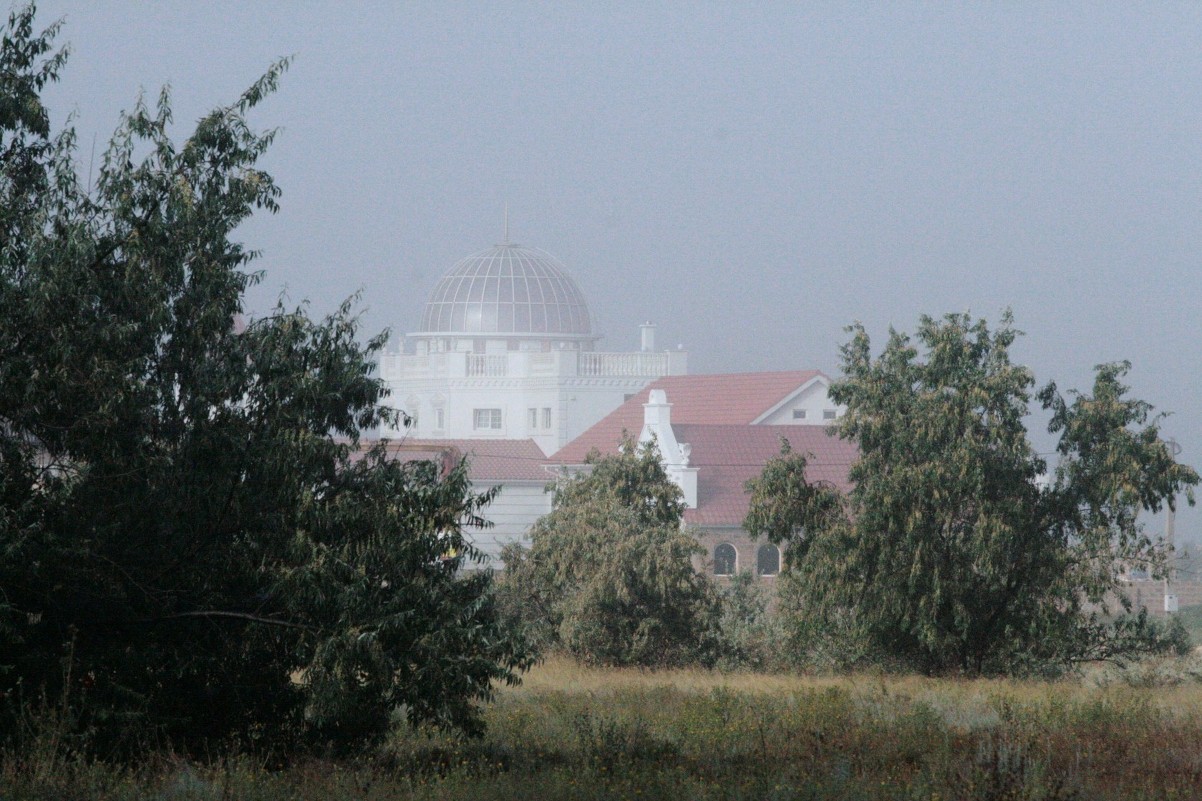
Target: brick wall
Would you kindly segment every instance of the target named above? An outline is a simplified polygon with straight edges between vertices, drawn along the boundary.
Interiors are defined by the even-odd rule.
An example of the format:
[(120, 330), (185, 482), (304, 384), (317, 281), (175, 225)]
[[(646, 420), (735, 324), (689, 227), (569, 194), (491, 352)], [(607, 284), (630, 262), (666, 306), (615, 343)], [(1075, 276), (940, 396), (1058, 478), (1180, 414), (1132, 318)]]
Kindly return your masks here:
[[(696, 529), (691, 532), (705, 549), (705, 555), (694, 560), (697, 569), (721, 581), (726, 580), (724, 576), (714, 574), (715, 549), (720, 545), (728, 543), (736, 550), (736, 562), (735, 571), (740, 573), (748, 571), (771, 582), (775, 576), (759, 574), (759, 549), (764, 548), (776, 548), (765, 540), (752, 541), (748, 534), (741, 528), (724, 528), (720, 529)], [(777, 562), (781, 561), (778, 548)]]
[[(763, 546), (773, 547), (764, 540), (753, 541), (742, 528), (717, 528), (713, 529), (695, 529), (691, 532), (705, 549), (705, 555), (694, 559), (696, 569), (714, 577), (721, 583), (725, 581), (726, 577), (714, 574), (714, 563), (715, 549), (722, 544), (730, 544), (736, 551), (736, 572), (750, 571), (757, 575), (758, 551)], [(1158, 580), (1133, 580), (1126, 583), (1125, 591), (1136, 609), (1145, 605), (1152, 617), (1164, 617), (1163, 582)], [(1202, 606), (1202, 579), (1196, 577), (1198, 573), (1181, 566), (1172, 590), (1177, 594), (1179, 610), (1194, 606)], [(756, 576), (771, 583), (775, 576)]]
[[(1136, 580), (1126, 583), (1125, 592), (1135, 608), (1146, 606), (1151, 616), (1160, 617), (1164, 616), (1164, 586), (1162, 581), (1154, 580)], [(1202, 605), (1202, 581), (1192, 580), (1179, 580), (1173, 583), (1172, 591), (1177, 595), (1179, 609)]]

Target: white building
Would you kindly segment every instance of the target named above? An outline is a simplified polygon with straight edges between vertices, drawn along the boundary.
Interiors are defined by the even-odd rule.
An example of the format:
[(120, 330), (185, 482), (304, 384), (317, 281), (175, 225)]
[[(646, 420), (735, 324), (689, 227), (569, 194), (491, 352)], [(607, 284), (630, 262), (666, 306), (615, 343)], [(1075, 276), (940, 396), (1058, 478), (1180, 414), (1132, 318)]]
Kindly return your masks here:
[(847, 410), (829, 399), (829, 378), (816, 370), (670, 377), (657, 380), (552, 457), (568, 475), (587, 468), (583, 463), (590, 452), (615, 453), (624, 431), (641, 442), (656, 441), (666, 473), (682, 488), (686, 508), (682, 519), (707, 552), (696, 565), (724, 578), (747, 569), (766, 579), (780, 571), (782, 553), (772, 543), (753, 541), (742, 526), (750, 507), (746, 481), (759, 476), (767, 462), (780, 453), (781, 439), (787, 439), (795, 451), (807, 456), (806, 479), (849, 491), (848, 469), (858, 456), (856, 446), (831, 434), (827, 427)]
[[(468, 474), (474, 491), (480, 493), (499, 487), (501, 491), (482, 513), (489, 525), (482, 527), (467, 526), (465, 532), (469, 540), (487, 559), (485, 566), (500, 567), (500, 554), (506, 545), (517, 543), (530, 547), (529, 531), (536, 520), (551, 511), (551, 497), (545, 490), (553, 477), (546, 468), (547, 459), (533, 440), (420, 440), (409, 437), (389, 443), (388, 449), (392, 456), (403, 461), (428, 460), (441, 464), (444, 473), (463, 458), (468, 459)], [(467, 569), (474, 569), (476, 565), (468, 564)]]
[[(602, 351), (583, 294), (562, 265), (546, 252), (507, 242), (469, 256), (454, 265), (431, 292), (418, 329), (381, 358), (380, 373), (392, 390), (392, 402), (405, 410), (416, 423), (404, 431), (383, 431), (401, 458), (469, 459), (471, 480), (478, 492), (497, 486), (502, 491), (483, 515), (493, 525), (467, 532), (494, 567), (508, 542), (527, 542), (529, 527), (552, 506), (544, 487), (557, 475), (579, 469), (590, 451), (614, 452), (626, 431), (644, 440), (656, 437), (669, 475), (683, 487), (688, 507), (685, 517), (706, 547), (718, 573), (762, 560), (740, 528), (748, 504), (742, 487), (779, 448), (779, 437), (786, 434), (816, 459), (810, 465), (816, 476), (845, 480), (848, 457), (823, 430), (842, 412), (828, 397), (829, 378), (817, 371), (800, 371), (687, 376), (684, 351), (655, 351), (655, 325), (642, 325), (638, 351)], [(770, 559), (758, 571), (770, 576)]]
[[(557, 451), (656, 378), (686, 373), (684, 351), (655, 351), (655, 325), (641, 325), (640, 350), (629, 352), (597, 351), (600, 335), (593, 330), (589, 309), (578, 286), (554, 257), (543, 251), (506, 242), (462, 259), (441, 279), (428, 298), (419, 330), (404, 337), (397, 350), (381, 357), (380, 374), (392, 389), (392, 400), (417, 421), (406, 433), (422, 439), (533, 439), (547, 456)], [(394, 437), (402, 432), (381, 432)]]

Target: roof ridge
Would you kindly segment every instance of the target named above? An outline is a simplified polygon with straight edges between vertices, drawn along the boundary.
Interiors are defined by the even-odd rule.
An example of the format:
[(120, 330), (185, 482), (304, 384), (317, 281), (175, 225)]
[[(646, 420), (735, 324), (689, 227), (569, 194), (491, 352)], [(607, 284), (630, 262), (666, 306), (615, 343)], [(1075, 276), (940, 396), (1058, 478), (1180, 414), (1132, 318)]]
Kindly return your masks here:
[(827, 375), (820, 369), (798, 369), (796, 370), (752, 371), (743, 371), (688, 374), (684, 375), (664, 376), (656, 380), (682, 380), (716, 378), (726, 378), (734, 376), (744, 376), (748, 375), (761, 376), (810, 375)]
[[(820, 369), (697, 374), (661, 377), (642, 388), (626, 401), (553, 454), (549, 461), (577, 462), (592, 448), (608, 451), (616, 448), (622, 428), (637, 434), (643, 427), (642, 407), (651, 390), (665, 390), (668, 394), (667, 401), (673, 405), (673, 424), (689, 425), (706, 424), (749, 425), (802, 387), (820, 376), (827, 377)], [(724, 422), (713, 422), (719, 417)]]

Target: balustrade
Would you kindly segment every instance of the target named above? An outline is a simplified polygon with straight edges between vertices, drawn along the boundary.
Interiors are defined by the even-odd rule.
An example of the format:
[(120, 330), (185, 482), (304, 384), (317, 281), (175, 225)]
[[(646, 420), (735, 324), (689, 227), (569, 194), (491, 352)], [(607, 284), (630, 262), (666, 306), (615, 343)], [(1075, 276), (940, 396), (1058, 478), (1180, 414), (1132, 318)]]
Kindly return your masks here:
[(662, 376), (669, 373), (669, 358), (667, 353), (617, 353), (593, 352), (581, 354), (580, 375), (594, 377), (621, 377)]
[(503, 377), (507, 375), (507, 354), (467, 354), (466, 376), (471, 377)]

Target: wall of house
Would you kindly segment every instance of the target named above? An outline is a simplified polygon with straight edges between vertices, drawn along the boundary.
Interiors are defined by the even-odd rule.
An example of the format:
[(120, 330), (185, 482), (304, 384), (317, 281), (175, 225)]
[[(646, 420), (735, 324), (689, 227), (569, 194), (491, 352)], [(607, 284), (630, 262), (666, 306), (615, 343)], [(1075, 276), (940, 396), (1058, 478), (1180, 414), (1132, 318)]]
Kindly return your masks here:
[(833, 402), (828, 396), (826, 384), (816, 380), (803, 391), (755, 423), (763, 425), (828, 425), (834, 421), (834, 415), (841, 415), (844, 409)]
[[(763, 539), (753, 540), (744, 529), (733, 527), (725, 528), (712, 527), (705, 529), (691, 529), (691, 533), (706, 550), (705, 556), (694, 557), (694, 568), (716, 579), (721, 583), (728, 577), (714, 574), (715, 548), (724, 543), (732, 545), (736, 552), (735, 572), (739, 573), (750, 570), (753, 574), (757, 574), (757, 554), (760, 547), (774, 547)], [(1164, 617), (1164, 584), (1159, 580), (1132, 580), (1123, 583), (1122, 591), (1130, 600), (1135, 608), (1146, 607), (1151, 617)], [(1202, 606), (1202, 581), (1195, 579), (1177, 579), (1173, 585), (1173, 591), (1177, 596), (1179, 609)], [(776, 576), (757, 576), (771, 582)]]
[[(1134, 580), (1123, 583), (1124, 594), (1130, 599), (1134, 608), (1146, 607), (1150, 617), (1164, 617), (1164, 586), (1161, 580)], [(1174, 582), (1172, 590), (1178, 599), (1178, 609), (1183, 609), (1202, 605), (1202, 582), (1194, 580), (1179, 580)]]
[[(491, 352), (486, 348), (484, 352), (452, 351), (424, 355), (386, 354), (381, 360), (380, 373), (392, 390), (392, 402), (418, 418), (417, 427), (406, 432), (412, 436), (435, 439), (501, 439), (532, 438), (550, 456), (659, 376), (683, 374), (687, 368), (687, 353), (600, 353), (559, 350), (528, 352), (522, 350)], [(501, 411), (498, 427), (477, 427), (475, 409), (496, 409)], [(529, 410), (536, 409), (535, 425), (530, 425)], [(402, 432), (388, 431), (384, 434), (395, 437)]]
[[(729, 576), (715, 574), (715, 552), (719, 545), (728, 544), (734, 547), (736, 554), (735, 573), (750, 571), (755, 575), (770, 581), (775, 578), (775, 574), (763, 574), (758, 571), (758, 553), (761, 548), (773, 549), (777, 547), (763, 539), (753, 540), (744, 529), (736, 527), (722, 528), (713, 527), (705, 529), (692, 529), (691, 533), (706, 550), (704, 557), (695, 557), (694, 564), (696, 569), (721, 581), (726, 580)], [(777, 564), (784, 562), (777, 548), (778, 555)]]
[[(497, 498), (484, 511), (482, 517), (494, 524), (487, 528), (470, 528), (467, 533), (472, 542), (488, 556), (489, 562), (480, 567), (502, 568), (503, 564), (499, 560), (501, 549), (514, 541), (529, 547), (529, 530), (537, 520), (551, 511), (551, 495), (545, 491), (546, 484), (542, 482), (506, 482), (501, 484), (501, 490)], [(473, 486), (479, 493), (498, 485), (477, 481)]]

